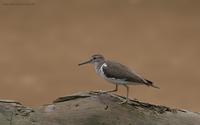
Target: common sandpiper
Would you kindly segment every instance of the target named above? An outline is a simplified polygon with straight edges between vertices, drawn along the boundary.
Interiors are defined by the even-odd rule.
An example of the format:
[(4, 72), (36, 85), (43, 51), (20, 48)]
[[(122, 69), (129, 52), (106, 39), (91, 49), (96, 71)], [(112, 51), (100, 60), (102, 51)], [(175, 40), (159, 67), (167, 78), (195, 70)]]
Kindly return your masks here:
[(96, 73), (106, 80), (107, 81), (114, 84), (115, 85), (115, 89), (114, 90), (106, 91), (107, 93), (112, 92), (116, 92), (118, 89), (118, 85), (121, 85), (125, 87), (127, 91), (126, 92), (126, 100), (121, 103), (122, 104), (127, 103), (129, 100), (128, 95), (129, 97), (129, 85), (144, 85), (156, 88), (160, 88), (156, 86), (151, 81), (144, 78), (140, 75), (134, 71), (129, 69), (129, 68), (124, 65), (121, 64), (113, 61), (106, 60), (103, 56), (99, 54), (94, 54), (96, 55), (92, 55), (89, 60), (86, 61), (79, 64), (79, 66), (85, 64), (94, 64)]

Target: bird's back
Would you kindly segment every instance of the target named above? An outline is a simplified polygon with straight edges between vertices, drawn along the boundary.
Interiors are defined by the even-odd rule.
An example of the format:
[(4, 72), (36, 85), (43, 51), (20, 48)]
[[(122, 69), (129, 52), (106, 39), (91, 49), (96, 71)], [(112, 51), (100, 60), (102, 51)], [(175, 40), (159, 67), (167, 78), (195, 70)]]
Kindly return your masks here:
[(136, 84), (136, 83), (140, 84), (144, 84), (148, 86), (151, 86), (155, 88), (159, 88), (155, 86), (152, 84), (154, 83), (149, 80), (145, 79), (135, 72), (136, 71), (131, 70), (127, 67), (126, 66), (119, 63), (112, 61), (107, 61), (109, 60), (105, 61), (106, 65), (102, 67), (102, 69), (104, 73), (104, 74), (107, 78), (114, 79), (123, 80), (125, 84), (126, 83), (131, 84)]
[(139, 75), (132, 71), (127, 67), (119, 63), (111, 61), (107, 61), (105, 62), (107, 66), (105, 67), (103, 67), (103, 71), (106, 76), (106, 77), (118, 79), (122, 79), (127, 82), (131, 82), (142, 83), (144, 82), (144, 79), (139, 76)]

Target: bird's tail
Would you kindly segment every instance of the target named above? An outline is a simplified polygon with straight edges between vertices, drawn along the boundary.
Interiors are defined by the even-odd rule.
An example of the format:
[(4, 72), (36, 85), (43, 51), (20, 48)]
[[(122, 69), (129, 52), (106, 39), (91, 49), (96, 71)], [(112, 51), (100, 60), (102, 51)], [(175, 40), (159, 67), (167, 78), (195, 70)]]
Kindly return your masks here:
[(145, 81), (147, 81), (146, 85), (149, 86), (154, 87), (152, 88), (161, 89), (159, 87), (154, 85), (153, 82), (152, 82), (149, 80), (145, 79)]

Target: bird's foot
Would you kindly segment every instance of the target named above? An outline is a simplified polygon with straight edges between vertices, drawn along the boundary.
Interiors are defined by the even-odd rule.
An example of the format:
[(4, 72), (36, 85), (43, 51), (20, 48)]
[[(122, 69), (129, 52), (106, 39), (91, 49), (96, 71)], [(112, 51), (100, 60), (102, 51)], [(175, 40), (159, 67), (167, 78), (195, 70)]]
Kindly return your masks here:
[(99, 89), (99, 93), (102, 94), (106, 94), (107, 92), (108, 91), (100, 90)]
[(115, 92), (117, 90), (111, 90), (107, 91), (99, 90), (99, 93), (104, 94)]
[(99, 94), (103, 94), (107, 93), (107, 91), (99, 90), (95, 91), (92, 91), (92, 93)]
[(114, 92), (116, 92), (116, 90), (102, 91), (104, 90), (100, 90), (96, 91), (91, 91), (91, 93), (100, 94), (106, 94)]
[(125, 100), (121, 102), (119, 104), (123, 105), (121, 104), (127, 104), (128, 102), (128, 100)]
[(118, 91), (116, 89), (114, 90), (105, 91), (105, 93), (110, 93)]

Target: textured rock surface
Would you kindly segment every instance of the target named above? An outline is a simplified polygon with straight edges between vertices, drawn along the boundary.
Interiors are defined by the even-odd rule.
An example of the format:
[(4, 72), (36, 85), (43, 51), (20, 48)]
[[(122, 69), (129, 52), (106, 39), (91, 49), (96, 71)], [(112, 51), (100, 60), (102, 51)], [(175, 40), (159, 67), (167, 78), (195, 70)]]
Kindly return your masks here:
[(134, 100), (130, 101), (129, 104), (118, 104), (125, 98), (120, 96), (111, 94), (103, 94), (99, 92), (87, 92), (83, 93), (80, 93), (69, 96), (63, 97), (57, 99), (51, 104), (44, 105), (37, 108), (32, 108), (26, 107), (17, 102), (10, 100), (0, 100), (0, 125), (200, 125), (200, 114), (184, 110), (177, 109), (173, 109), (163, 106), (159, 106), (141, 102)]

